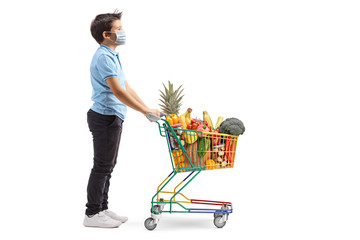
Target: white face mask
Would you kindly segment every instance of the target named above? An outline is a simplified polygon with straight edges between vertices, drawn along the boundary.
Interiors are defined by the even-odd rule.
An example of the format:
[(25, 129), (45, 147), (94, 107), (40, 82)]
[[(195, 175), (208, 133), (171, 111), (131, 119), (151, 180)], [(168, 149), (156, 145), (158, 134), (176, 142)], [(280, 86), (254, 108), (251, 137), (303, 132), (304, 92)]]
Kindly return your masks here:
[(126, 41), (126, 35), (124, 30), (119, 30), (115, 32), (110, 32), (109, 30), (109, 33), (115, 33), (117, 37), (115, 43), (118, 45), (124, 45)]

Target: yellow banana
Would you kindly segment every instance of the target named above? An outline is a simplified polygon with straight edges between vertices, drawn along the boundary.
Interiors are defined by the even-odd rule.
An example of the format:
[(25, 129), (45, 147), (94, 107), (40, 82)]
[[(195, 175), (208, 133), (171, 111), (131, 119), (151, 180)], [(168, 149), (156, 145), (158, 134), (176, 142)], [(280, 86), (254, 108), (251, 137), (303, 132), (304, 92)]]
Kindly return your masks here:
[(185, 118), (185, 114), (183, 114), (178, 117), (179, 119), (180, 124), (181, 122), (182, 128), (182, 129), (186, 129), (187, 127), (187, 126)]
[(187, 125), (191, 124), (191, 114), (192, 110), (193, 109), (189, 108), (188, 109), (185, 116), (185, 120)]
[(192, 109), (190, 108), (188, 108), (186, 112), (182, 114), (178, 117), (183, 129), (187, 129), (187, 127), (191, 122), (191, 113)]

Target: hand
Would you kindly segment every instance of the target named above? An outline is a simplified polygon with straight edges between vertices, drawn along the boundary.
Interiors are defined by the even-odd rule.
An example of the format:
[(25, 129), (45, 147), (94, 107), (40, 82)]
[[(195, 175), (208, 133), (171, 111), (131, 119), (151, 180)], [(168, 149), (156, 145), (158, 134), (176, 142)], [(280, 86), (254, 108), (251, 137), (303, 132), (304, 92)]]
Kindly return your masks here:
[(160, 111), (157, 109), (148, 109), (148, 110), (145, 115), (145, 116), (149, 113), (150, 113), (158, 117), (160, 117)]
[(158, 117), (160, 117), (160, 111), (157, 109), (151, 109), (151, 113), (157, 116)]

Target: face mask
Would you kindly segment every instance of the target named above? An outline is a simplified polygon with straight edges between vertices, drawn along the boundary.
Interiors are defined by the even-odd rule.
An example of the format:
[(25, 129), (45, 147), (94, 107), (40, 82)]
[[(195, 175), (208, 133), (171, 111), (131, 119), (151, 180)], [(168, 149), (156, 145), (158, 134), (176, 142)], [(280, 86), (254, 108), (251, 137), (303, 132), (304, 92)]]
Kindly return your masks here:
[[(118, 45), (124, 45), (126, 41), (126, 35), (124, 30), (119, 30), (115, 32), (116, 35), (117, 37), (115, 43)], [(110, 33), (114, 33), (114, 32), (108, 32)]]
[(125, 31), (121, 30), (119, 30), (115, 32), (117, 37), (116, 41), (115, 42), (115, 43), (120, 45), (124, 45), (126, 41), (126, 36)]

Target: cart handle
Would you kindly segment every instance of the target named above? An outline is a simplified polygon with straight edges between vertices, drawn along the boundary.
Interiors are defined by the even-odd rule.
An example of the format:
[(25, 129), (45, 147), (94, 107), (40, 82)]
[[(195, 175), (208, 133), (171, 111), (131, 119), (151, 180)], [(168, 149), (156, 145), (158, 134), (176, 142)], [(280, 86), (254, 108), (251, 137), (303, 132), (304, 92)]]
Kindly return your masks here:
[(148, 119), (152, 122), (155, 122), (160, 120), (162, 116), (163, 117), (167, 115), (166, 114), (162, 112), (160, 112), (160, 117), (157, 116), (153, 114), (149, 113), (146, 115), (147, 119)]

